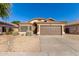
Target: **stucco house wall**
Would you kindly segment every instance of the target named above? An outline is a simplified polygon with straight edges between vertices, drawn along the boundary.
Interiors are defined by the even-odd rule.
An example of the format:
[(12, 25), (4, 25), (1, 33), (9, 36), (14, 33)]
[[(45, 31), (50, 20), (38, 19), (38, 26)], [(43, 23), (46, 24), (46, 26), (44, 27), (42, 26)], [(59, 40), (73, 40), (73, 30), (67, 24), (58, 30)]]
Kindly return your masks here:
[[(48, 33), (46, 33), (46, 36), (47, 34), (49, 35), (51, 33), (51, 35), (56, 33), (55, 32), (56, 32), (57, 35), (57, 32), (56, 31), (58, 31), (58, 33), (61, 32), (61, 34), (60, 34), (61, 35), (61, 34), (65, 34), (65, 32), (64, 32), (64, 23), (63, 22), (57, 22), (58, 21), (52, 20), (52, 19), (47, 19), (47, 22), (46, 19), (45, 19), (44, 18), (42, 19), (42, 18), (35, 18), (35, 19), (33, 19), (32, 21), (26, 22), (25, 23), (21, 23), (19, 24), (19, 32), (20, 34), (23, 34), (23, 33), (26, 34), (27, 33), (27, 31), (24, 31), (24, 32), (21, 31), (21, 28), (22, 26), (27, 26), (30, 27), (31, 26), (32, 30), (29, 31), (33, 34), (33, 31), (34, 31), (34, 25), (33, 25), (35, 23), (37, 24), (37, 34), (40, 35), (40, 33), (42, 33), (42, 31), (43, 29), (40, 29), (42, 27), (41, 25), (44, 25), (44, 29), (47, 25), (50, 29), (47, 29), (47, 32), (50, 30), (52, 30), (49, 32), (49, 34)], [(45, 31), (45, 29), (44, 30), (43, 32)], [(55, 30), (57, 30), (55, 31)], [(51, 25), (51, 26), (50, 26)], [(29, 29), (28, 29), (29, 30)]]
[[(29, 32), (31, 36), (33, 34), (33, 30), (31, 29), (33, 29), (32, 24), (27, 22), (28, 23), (20, 23), (19, 26), (19, 34), (22, 35), (26, 35), (27, 33), (27, 36)], [(23, 27), (27, 28), (24, 30), (22, 30), (22, 26)]]

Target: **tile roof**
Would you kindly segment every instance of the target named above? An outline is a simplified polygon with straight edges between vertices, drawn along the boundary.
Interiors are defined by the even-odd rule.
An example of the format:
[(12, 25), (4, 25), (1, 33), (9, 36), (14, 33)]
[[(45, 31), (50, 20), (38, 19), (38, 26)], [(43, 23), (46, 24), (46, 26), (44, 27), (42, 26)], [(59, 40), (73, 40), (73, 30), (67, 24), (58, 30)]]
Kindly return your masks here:
[(63, 22), (37, 22), (37, 24), (66, 24)]
[(32, 23), (28, 22), (24, 22), (19, 24), (25, 24), (32, 25)]
[(45, 21), (52, 20), (50, 21), (55, 21), (55, 19), (51, 18), (49, 18)]
[(73, 25), (79, 25), (79, 22), (72, 22), (67, 24), (64, 26)]
[(5, 25), (9, 25), (14, 27), (18, 27), (18, 25), (11, 23), (6, 22), (2, 21), (0, 21), (0, 23), (1, 23)]

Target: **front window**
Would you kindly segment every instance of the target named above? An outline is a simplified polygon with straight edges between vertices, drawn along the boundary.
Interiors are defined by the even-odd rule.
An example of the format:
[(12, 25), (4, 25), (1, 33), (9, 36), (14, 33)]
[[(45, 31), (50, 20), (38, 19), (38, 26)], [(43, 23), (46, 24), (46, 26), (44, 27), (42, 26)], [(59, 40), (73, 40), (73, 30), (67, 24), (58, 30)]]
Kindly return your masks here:
[(26, 32), (28, 30), (28, 26), (21, 26), (20, 29), (21, 32)]
[(32, 26), (29, 26), (29, 30), (31, 31), (32, 30)]

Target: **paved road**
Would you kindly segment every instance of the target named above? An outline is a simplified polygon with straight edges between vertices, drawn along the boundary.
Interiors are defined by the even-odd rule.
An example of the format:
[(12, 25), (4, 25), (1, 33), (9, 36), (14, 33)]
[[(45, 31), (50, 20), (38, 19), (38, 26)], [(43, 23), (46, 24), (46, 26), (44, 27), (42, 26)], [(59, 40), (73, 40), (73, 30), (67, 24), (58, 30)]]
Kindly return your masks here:
[(40, 55), (43, 56), (79, 56), (79, 35), (65, 35), (61, 36), (1, 36), (0, 39), (0, 55), (23, 55), (21, 56), (25, 55), (40, 56)]

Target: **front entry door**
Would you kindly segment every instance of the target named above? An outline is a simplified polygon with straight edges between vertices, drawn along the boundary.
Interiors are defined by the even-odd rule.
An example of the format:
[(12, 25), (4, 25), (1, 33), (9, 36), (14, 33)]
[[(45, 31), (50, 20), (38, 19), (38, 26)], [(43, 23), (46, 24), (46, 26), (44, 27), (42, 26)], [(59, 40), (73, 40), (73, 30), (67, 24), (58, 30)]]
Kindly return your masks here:
[(2, 32), (6, 32), (6, 27), (2, 27)]

